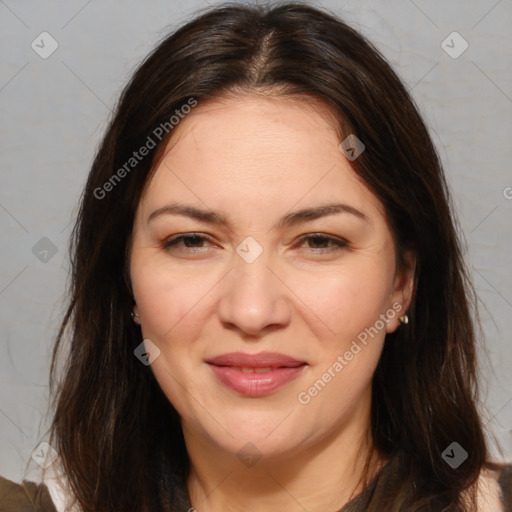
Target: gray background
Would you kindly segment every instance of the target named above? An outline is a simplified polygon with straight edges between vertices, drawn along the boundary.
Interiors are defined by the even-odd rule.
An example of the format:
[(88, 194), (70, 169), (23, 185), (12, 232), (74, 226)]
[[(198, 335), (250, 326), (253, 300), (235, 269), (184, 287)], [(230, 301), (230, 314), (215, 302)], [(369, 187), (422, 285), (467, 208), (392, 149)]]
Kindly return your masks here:
[[(78, 201), (92, 158), (118, 94), (138, 62), (166, 32), (190, 18), (197, 8), (206, 7), (208, 2), (175, 0), (127, 1), (42, 1), (0, 0), (0, 129), (1, 161), (0, 207), (0, 329), (0, 475), (19, 481), (32, 451), (44, 437), (48, 394), (47, 383), (50, 350), (62, 312), (67, 272), (67, 242)], [(510, 125), (512, 109), (512, 77), (511, 54), (512, 0), (452, 1), (342, 1), (311, 2), (331, 9), (369, 37), (387, 57), (411, 90), (427, 121), (446, 168), (467, 245), (467, 256), (481, 302), (481, 311), (490, 363), (484, 367), (488, 421), (505, 449), (503, 458), (512, 461), (512, 348), (509, 340), (512, 327), (512, 189)], [(440, 44), (454, 31), (458, 31), (470, 47), (456, 59), (449, 56)], [(46, 60), (40, 57), (30, 46), (46, 30), (60, 45)], [(460, 40), (447, 39), (452, 52), (462, 49)]]

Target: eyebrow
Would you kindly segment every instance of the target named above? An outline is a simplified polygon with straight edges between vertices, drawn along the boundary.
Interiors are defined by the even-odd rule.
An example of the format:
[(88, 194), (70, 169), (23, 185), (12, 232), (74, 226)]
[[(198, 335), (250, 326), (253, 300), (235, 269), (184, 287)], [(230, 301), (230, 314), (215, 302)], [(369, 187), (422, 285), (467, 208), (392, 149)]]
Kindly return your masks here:
[[(286, 214), (274, 226), (274, 228), (280, 228), (293, 226), (301, 223), (310, 221), (327, 216), (341, 213), (351, 215), (365, 222), (369, 222), (368, 218), (364, 213), (352, 206), (342, 203), (332, 203), (303, 209)], [(160, 208), (152, 212), (147, 219), (148, 223), (158, 216), (165, 215), (179, 215), (189, 217), (209, 224), (222, 226), (232, 230), (232, 224), (224, 215), (219, 212), (212, 211), (178, 203), (173, 203)]]

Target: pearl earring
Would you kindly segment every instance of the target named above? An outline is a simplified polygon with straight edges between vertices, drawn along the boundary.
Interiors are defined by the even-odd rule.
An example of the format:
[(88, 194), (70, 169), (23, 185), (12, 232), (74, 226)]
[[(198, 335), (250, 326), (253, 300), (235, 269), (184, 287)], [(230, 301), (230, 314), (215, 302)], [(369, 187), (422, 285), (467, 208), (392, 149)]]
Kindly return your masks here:
[(135, 323), (140, 324), (140, 318), (139, 314), (136, 313), (132, 311), (130, 314), (130, 315)]

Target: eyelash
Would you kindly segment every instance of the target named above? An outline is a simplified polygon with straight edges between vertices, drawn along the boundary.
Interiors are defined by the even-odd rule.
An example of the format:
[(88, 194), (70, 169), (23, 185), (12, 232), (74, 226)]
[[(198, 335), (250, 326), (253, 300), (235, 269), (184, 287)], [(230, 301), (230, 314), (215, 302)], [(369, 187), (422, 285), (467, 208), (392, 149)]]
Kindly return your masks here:
[[(338, 251), (344, 248), (348, 245), (347, 241), (342, 239), (318, 233), (312, 233), (314, 234), (305, 235), (299, 238), (302, 242), (314, 239), (320, 239), (324, 243), (332, 243), (337, 247), (321, 248), (308, 248), (316, 254), (321, 253), (330, 253), (334, 251)], [(181, 241), (184, 241), (192, 239), (198, 239), (200, 242), (209, 241), (209, 237), (193, 233), (189, 233), (191, 234), (179, 235), (174, 238), (169, 239), (164, 242), (163, 247), (165, 249), (170, 249), (175, 246)], [(184, 247), (187, 249), (192, 249), (192, 252), (201, 252), (196, 249), (203, 249), (203, 247)]]

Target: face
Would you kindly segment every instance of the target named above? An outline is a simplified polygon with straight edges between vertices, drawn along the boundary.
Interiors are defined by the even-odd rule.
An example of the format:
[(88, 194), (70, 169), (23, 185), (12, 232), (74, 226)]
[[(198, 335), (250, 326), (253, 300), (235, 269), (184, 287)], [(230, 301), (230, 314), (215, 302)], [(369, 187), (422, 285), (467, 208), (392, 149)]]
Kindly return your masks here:
[(385, 334), (399, 328), (399, 317), (408, 307), (412, 278), (408, 272), (397, 271), (394, 242), (380, 202), (357, 177), (341, 150), (332, 121), (322, 109), (281, 97), (265, 98), (249, 95), (199, 105), (175, 127), (167, 151), (146, 188), (136, 213), (129, 269), (143, 336), (161, 351), (150, 366), (160, 386), (181, 417), (186, 439), (235, 454), (249, 441), (269, 458), (288, 455), (352, 429), (368, 429), (371, 398), (371, 380), (383, 347)]

